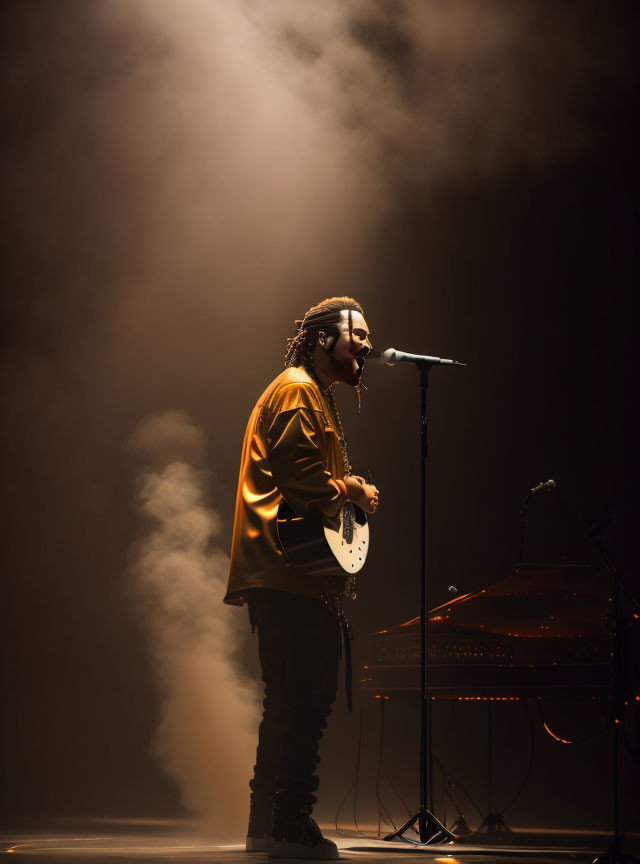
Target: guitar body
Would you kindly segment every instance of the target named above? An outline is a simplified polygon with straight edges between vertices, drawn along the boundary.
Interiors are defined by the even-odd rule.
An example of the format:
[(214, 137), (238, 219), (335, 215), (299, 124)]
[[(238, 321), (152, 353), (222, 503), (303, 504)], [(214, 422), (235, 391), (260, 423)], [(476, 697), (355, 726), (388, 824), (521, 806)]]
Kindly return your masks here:
[(286, 502), (282, 502), (279, 507), (276, 524), (279, 541), (292, 567), (302, 574), (317, 577), (354, 575), (361, 570), (365, 562), (369, 546), (369, 528), (366, 515), (362, 509), (351, 502), (347, 502), (341, 509), (339, 530), (334, 530), (325, 526), (320, 515), (302, 517), (295, 514)]

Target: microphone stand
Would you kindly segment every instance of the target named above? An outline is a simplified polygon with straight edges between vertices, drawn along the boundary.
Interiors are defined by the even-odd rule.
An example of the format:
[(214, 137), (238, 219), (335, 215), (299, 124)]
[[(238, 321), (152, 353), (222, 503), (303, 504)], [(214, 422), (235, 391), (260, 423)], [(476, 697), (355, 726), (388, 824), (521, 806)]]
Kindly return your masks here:
[(520, 541), (518, 563), (524, 563), (525, 528), (525, 521), (527, 513), (527, 509), (532, 495), (544, 489), (550, 492), (556, 485), (555, 480), (549, 479), (548, 481), (540, 483), (536, 486), (530, 489), (525, 500), (520, 513)]
[[(431, 366), (438, 364), (424, 358), (414, 361), (420, 372), (420, 401), (421, 407), (420, 430), (421, 439), (420, 458), (421, 533), (421, 671), (420, 722), (420, 808), (399, 828), (382, 839), (386, 841), (404, 840), (415, 845), (429, 845), (454, 841), (454, 835), (436, 818), (431, 809), (433, 805), (433, 773), (431, 751), (431, 715), (428, 691), (428, 606), (427, 573), (427, 479), (428, 433), (427, 400), (428, 374)], [(408, 830), (418, 834), (419, 839), (407, 834)], [(438, 363), (440, 358), (432, 358)]]

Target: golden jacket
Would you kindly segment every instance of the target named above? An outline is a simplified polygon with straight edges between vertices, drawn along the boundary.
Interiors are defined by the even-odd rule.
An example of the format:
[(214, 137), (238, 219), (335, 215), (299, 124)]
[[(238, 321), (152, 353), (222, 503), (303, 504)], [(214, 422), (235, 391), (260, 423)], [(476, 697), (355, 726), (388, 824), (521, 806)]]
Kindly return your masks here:
[(338, 434), (318, 385), (302, 366), (286, 369), (269, 385), (258, 401), (250, 417), (244, 439), (236, 504), (229, 581), (225, 602), (240, 605), (246, 600), (246, 592), (256, 588), (267, 588), (320, 597), (323, 589), (322, 579), (300, 575), (292, 568), (278, 543), (276, 525), (278, 507), (284, 498), (297, 514), (306, 515), (319, 509), (326, 521), (334, 523), (347, 496), (343, 479), (345, 470)]

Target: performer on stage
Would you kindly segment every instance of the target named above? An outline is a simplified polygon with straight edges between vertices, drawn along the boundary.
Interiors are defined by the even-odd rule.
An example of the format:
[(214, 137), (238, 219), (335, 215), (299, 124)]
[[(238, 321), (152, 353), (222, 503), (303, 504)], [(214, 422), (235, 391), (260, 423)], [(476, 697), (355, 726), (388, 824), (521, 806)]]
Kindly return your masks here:
[(358, 388), (365, 359), (371, 348), (369, 331), (360, 305), (350, 297), (339, 297), (326, 300), (307, 311), (286, 351), (285, 370), (267, 387), (252, 412), (244, 438), (234, 524), (229, 583), (225, 602), (237, 605), (248, 603), (251, 627), (257, 627), (265, 697), (253, 778), (246, 850), (269, 851), (273, 857), (338, 858), (336, 845), (324, 837), (310, 815), (316, 799), (319, 742), (336, 695), (338, 662), (341, 648), (342, 600), (349, 588), (346, 578), (302, 575), (291, 567), (277, 539), (276, 516), (283, 499), (300, 516), (321, 512), (324, 522), (336, 528), (342, 507), (349, 499), (369, 514), (377, 511), (379, 490), (352, 474), (341, 424), (331, 390), (338, 381)]

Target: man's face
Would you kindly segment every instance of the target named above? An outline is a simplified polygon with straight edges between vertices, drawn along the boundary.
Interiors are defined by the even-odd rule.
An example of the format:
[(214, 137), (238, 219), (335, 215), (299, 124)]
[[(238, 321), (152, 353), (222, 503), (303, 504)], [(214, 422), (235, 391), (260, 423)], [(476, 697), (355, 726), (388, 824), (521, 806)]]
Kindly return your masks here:
[(354, 310), (341, 310), (341, 320), (336, 324), (339, 334), (332, 351), (328, 355), (332, 375), (337, 380), (355, 387), (359, 382), (364, 364), (364, 359), (371, 349), (370, 333), (363, 315), (359, 312)]

